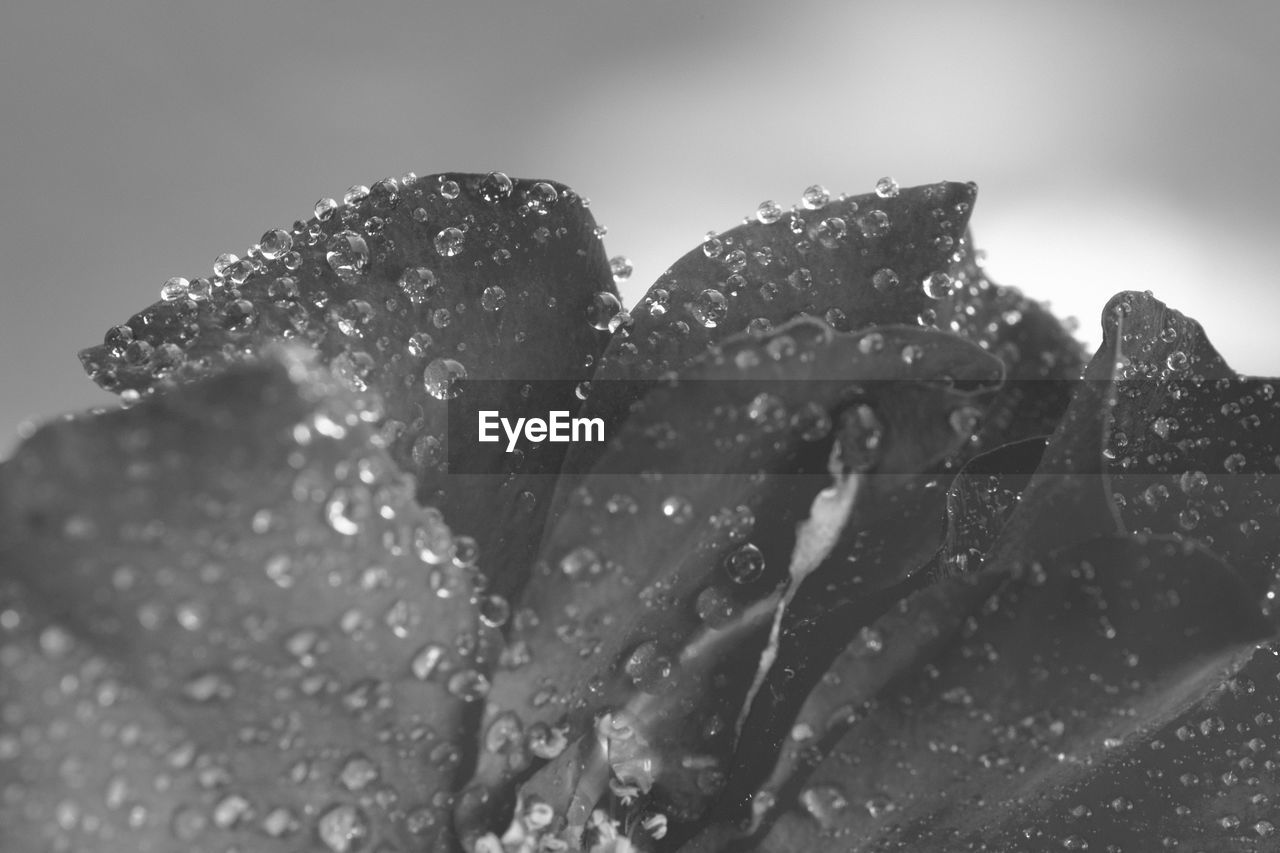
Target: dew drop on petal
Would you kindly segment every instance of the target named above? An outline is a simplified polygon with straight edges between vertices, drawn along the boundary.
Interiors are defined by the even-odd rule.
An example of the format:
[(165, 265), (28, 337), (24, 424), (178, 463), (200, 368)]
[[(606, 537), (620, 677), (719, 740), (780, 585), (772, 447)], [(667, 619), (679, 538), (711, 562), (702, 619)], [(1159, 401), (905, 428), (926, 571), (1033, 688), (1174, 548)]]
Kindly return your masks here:
[(425, 267), (413, 267), (405, 270), (398, 279), (398, 286), (412, 304), (419, 305), (427, 301), (437, 283), (437, 279), (433, 271)]
[(593, 328), (602, 331), (608, 331), (614, 317), (622, 311), (622, 303), (616, 295), (607, 291), (600, 291), (593, 296), (591, 304), (588, 308), (588, 319)]
[(467, 371), (461, 363), (453, 359), (443, 358), (437, 358), (430, 362), (426, 367), (423, 374), (423, 380), (426, 391), (434, 398), (438, 400), (447, 400), (455, 397), (461, 392), (456, 383), (467, 378)]
[(882, 198), (892, 198), (898, 196), (899, 192), (899, 185), (897, 181), (890, 177), (882, 177), (875, 183), (875, 191), (876, 195)]
[(160, 299), (167, 302), (179, 300), (188, 296), (190, 289), (190, 281), (182, 277), (172, 277), (165, 282), (160, 291)]
[(512, 179), (505, 173), (498, 171), (487, 173), (480, 181), (478, 189), (481, 199), (489, 204), (496, 204), (510, 197), (513, 189)]
[(844, 219), (840, 217), (830, 217), (822, 220), (814, 230), (814, 236), (823, 247), (830, 249), (837, 248), (845, 240), (848, 230), (847, 225)]
[(856, 222), (863, 237), (869, 239), (881, 236), (887, 233), (890, 228), (890, 218), (886, 212), (878, 210), (872, 210), (857, 218)]
[(369, 187), (360, 184), (356, 184), (348, 188), (343, 196), (343, 203), (348, 206), (354, 206), (365, 200), (369, 196), (370, 192)]
[(739, 584), (749, 584), (759, 579), (764, 572), (765, 562), (763, 554), (758, 547), (750, 543), (746, 543), (736, 548), (727, 555), (724, 562), (724, 567), (730, 579)]
[(314, 204), (314, 214), (316, 219), (320, 222), (325, 222), (329, 220), (335, 210), (339, 207), (339, 203), (333, 198), (322, 198)]
[(802, 195), (802, 204), (805, 209), (814, 210), (820, 209), (827, 205), (830, 199), (830, 194), (826, 188), (819, 184), (815, 184), (806, 188)]
[(331, 807), (322, 813), (316, 823), (316, 836), (326, 849), (335, 853), (354, 853), (362, 849), (368, 839), (371, 829), (368, 817), (360, 808), (349, 804), (340, 804)]
[(723, 321), (727, 314), (728, 307), (726, 297), (716, 289), (708, 288), (702, 291), (690, 306), (690, 312), (698, 323), (707, 328), (715, 328)]
[(925, 295), (932, 299), (942, 299), (950, 295), (953, 285), (953, 280), (948, 273), (941, 271), (935, 271), (928, 274), (923, 280), (922, 284)]
[(885, 266), (872, 275), (872, 286), (882, 293), (897, 287), (897, 274)]
[(483, 674), (473, 669), (466, 669), (453, 674), (447, 682), (447, 689), (449, 693), (465, 702), (471, 702), (478, 701), (488, 694), (490, 685), (488, 678)]
[(782, 207), (777, 202), (770, 200), (766, 200), (759, 205), (755, 215), (757, 220), (762, 224), (773, 224), (780, 220), (784, 212)]
[(367, 244), (361, 236), (350, 230), (344, 230), (331, 237), (326, 245), (326, 260), (337, 275), (345, 280), (359, 275), (365, 268), (369, 259), (369, 252)]
[(610, 259), (609, 263), (612, 276), (615, 282), (623, 282), (630, 278), (634, 270), (633, 264), (627, 257), (619, 255)]
[(690, 502), (682, 496), (674, 495), (663, 500), (661, 510), (664, 517), (677, 524), (684, 524), (692, 518), (693, 508)]
[(443, 257), (453, 257), (459, 255), (463, 250), (466, 234), (456, 227), (447, 227), (438, 232), (433, 241), (435, 250)]
[(496, 285), (491, 285), (484, 290), (481, 296), (481, 306), (483, 310), (489, 313), (495, 313), (501, 310), (506, 305), (507, 297), (505, 290), (501, 287)]
[(417, 652), (410, 662), (410, 670), (417, 679), (424, 681), (429, 680), (440, 668), (446, 657), (446, 650), (442, 645), (435, 643), (429, 643)]
[(274, 229), (264, 233), (259, 242), (259, 249), (263, 257), (269, 260), (273, 260), (278, 258), (290, 251), (293, 245), (293, 239), (289, 232), (279, 229)]

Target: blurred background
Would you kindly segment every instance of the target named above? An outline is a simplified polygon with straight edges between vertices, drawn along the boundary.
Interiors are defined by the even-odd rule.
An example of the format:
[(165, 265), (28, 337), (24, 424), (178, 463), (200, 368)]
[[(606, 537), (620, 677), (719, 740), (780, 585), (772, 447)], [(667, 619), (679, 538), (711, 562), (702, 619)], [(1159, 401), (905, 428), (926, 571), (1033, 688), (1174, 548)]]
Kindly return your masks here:
[(1280, 375), (1280, 351), (1272, 325), (1280, 312), (1280, 281), (1269, 253), (1279, 234), (1280, 4), (1273, 2), (969, 3), (687, 2), (576, 0), (369, 3), (79, 3), (20, 0), (0, 13), (0, 456), (10, 451), (22, 422), (112, 401), (82, 374), (75, 353), (151, 301), (169, 275), (206, 276), (220, 251), (243, 252), (265, 230), (308, 217), (315, 199), (406, 171), (492, 171), (562, 180), (590, 197), (610, 251), (634, 260), (628, 303), (708, 230), (730, 228), (767, 198), (790, 206), (810, 182), (837, 192), (867, 192), (882, 174), (909, 185), (944, 179), (975, 180), (981, 190), (972, 225), (994, 276), (1081, 318), (1081, 336), (1096, 344), (1100, 308), (1117, 289), (1147, 289), (1200, 320), (1237, 370)]

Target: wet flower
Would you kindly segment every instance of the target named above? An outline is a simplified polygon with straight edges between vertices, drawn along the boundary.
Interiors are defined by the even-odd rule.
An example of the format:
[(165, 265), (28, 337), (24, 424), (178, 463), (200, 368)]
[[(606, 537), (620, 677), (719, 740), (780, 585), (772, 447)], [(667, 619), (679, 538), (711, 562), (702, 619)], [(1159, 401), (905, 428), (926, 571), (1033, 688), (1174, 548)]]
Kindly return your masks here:
[[(128, 405), (45, 425), (0, 470), (0, 840), (5, 850), (773, 850), (1263, 849), (1275, 831), (1277, 658), (1273, 609), (1280, 527), (1280, 409), (1272, 382), (1236, 376), (1193, 323), (1147, 294), (1121, 293), (1103, 311), (1104, 345), (1090, 361), (1046, 309), (985, 276), (966, 229), (976, 190), (966, 183), (904, 188), (885, 178), (870, 194), (833, 199), (817, 186), (792, 210), (775, 203), (681, 257), (629, 312), (616, 295), (617, 272), (581, 199), (565, 186), (496, 174), (390, 178), (316, 207), (317, 218), (270, 230), (245, 256), (221, 256), (211, 276), (188, 278), (81, 355), (89, 374)], [(489, 444), (466, 440), (482, 409), (517, 418), (563, 410), (603, 420), (608, 442)]]

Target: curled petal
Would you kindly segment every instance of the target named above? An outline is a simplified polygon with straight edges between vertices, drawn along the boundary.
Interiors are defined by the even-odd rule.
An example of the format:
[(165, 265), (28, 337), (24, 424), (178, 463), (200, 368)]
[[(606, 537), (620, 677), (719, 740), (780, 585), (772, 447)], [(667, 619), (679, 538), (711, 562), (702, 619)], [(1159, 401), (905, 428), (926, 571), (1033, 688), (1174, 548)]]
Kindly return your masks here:
[(0, 803), (0, 828), (6, 849), (189, 850), (364, 850), (382, 840), (395, 850), (449, 843), (449, 822), (440, 810), (463, 755), (458, 746), (469, 710), (485, 691), (484, 656), (491, 645), (477, 616), (471, 574), (438, 510), (418, 507), (411, 484), (379, 445), (370, 413), (343, 387), (294, 351), (276, 352), (128, 408), (46, 425), (0, 468), (0, 538), (4, 568), (0, 614), (0, 718), (0, 775), (6, 795)]
[[(477, 409), (492, 408), (512, 418), (576, 409), (575, 382), (589, 378), (608, 338), (607, 327), (595, 321), (599, 301), (616, 304), (615, 288), (593, 218), (578, 195), (561, 184), (491, 175), (445, 174), (378, 182), (372, 189), (352, 188), (346, 204), (317, 207), (317, 217), (268, 234), (243, 258), (220, 256), (213, 276), (164, 290), (161, 300), (108, 332), (105, 343), (80, 354), (87, 371), (104, 388), (134, 395), (214, 373), (234, 363), (257, 358), (273, 342), (288, 338), (313, 345), (338, 379), (355, 391), (372, 393), (391, 458), (418, 478), (418, 497), (440, 507), (456, 531), (476, 538), (494, 591), (508, 595), (522, 584), (542, 527), (553, 477), (560, 467), (564, 445), (544, 443), (510, 455), (499, 445), (474, 443), (448, 447), (448, 421), (475, 423)], [(488, 395), (466, 394), (461, 380), (505, 380), (481, 385)], [(516, 380), (530, 380), (531, 394)], [(450, 464), (465, 474), (449, 475)]]

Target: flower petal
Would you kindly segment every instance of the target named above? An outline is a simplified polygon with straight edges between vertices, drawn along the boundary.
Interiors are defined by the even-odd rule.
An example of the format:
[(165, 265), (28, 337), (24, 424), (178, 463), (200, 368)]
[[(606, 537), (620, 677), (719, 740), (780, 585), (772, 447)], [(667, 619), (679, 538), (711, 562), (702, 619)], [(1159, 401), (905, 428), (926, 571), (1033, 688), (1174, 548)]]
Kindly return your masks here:
[(1208, 341), (1200, 325), (1147, 294), (1124, 293), (1108, 303), (1108, 334), (1117, 346), (1116, 401), (1104, 451), (1112, 495), (1123, 524), (1130, 530), (1172, 534), (1201, 542), (1235, 566), (1258, 593), (1280, 591), (1280, 407), (1276, 380), (1244, 378), (1232, 371)]
[(1052, 432), (1065, 411), (1075, 389), (1074, 385), (1087, 360), (1081, 346), (1047, 307), (1026, 297), (1018, 289), (993, 283), (979, 263), (969, 236), (960, 245), (965, 256), (956, 266), (952, 291), (933, 308), (932, 324), (973, 341), (997, 356), (1006, 364), (1006, 383), (987, 411), (976, 444), (983, 450), (1005, 443)]
[[(983, 573), (978, 583), (1000, 576), (998, 590), (960, 626), (944, 611), (946, 643), (930, 640), (925, 645), (942, 651), (925, 667), (913, 654), (876, 699), (856, 712), (845, 710), (815, 734), (811, 748), (826, 757), (810, 777), (795, 777), (790, 788), (770, 793), (780, 802), (796, 804), (759, 840), (758, 850), (820, 850), (832, 837), (860, 849), (952, 850), (967, 845), (1019, 846), (1030, 840), (1067, 849), (1085, 849), (1081, 842), (1114, 843), (1122, 836), (1101, 834), (1085, 837), (1069, 830), (1069, 810), (1117, 808), (1111, 801), (1079, 800), (1076, 792), (1103, 766), (1147, 763), (1152, 734), (1192, 706), (1250, 657), (1255, 641), (1271, 634), (1246, 586), (1230, 568), (1203, 550), (1168, 540), (1140, 541), (1109, 537), (1070, 547), (1020, 572)], [(1157, 812), (1127, 816), (1131, 829), (1149, 839), (1169, 834), (1175, 809), (1162, 801)], [(1142, 797), (1140, 792), (1113, 789), (1111, 796)], [(1041, 831), (1041, 821), (1055, 828), (1051, 835)]]
[[(588, 378), (609, 336), (592, 323), (593, 304), (616, 301), (614, 285), (596, 227), (581, 198), (561, 184), (488, 175), (444, 174), (354, 188), (346, 205), (316, 208), (322, 216), (270, 233), (242, 259), (220, 257), (215, 278), (167, 285), (161, 300), (109, 332), (105, 343), (80, 354), (89, 373), (102, 387), (132, 394), (203, 376), (257, 355), (271, 342), (286, 338), (313, 344), (336, 375), (354, 389), (375, 391), (384, 405), (382, 425), (392, 458), (418, 478), (419, 497), (440, 507), (457, 532), (477, 538), (494, 591), (507, 594), (522, 585), (542, 524), (553, 473), (559, 470), (564, 445), (545, 443), (522, 455), (505, 454), (502, 446), (471, 442), (461, 449), (446, 447), (448, 417), (474, 424), (477, 407), (495, 408), (511, 418), (577, 408), (573, 383)], [(517, 381), (488, 384), (499, 397), (450, 399), (461, 379), (531, 380), (534, 393), (524, 396)], [(448, 460), (467, 474), (447, 475)]]
[[(974, 184), (940, 183), (903, 189), (886, 198), (873, 193), (829, 201), (817, 196), (818, 208), (781, 213), (774, 221), (753, 221), (712, 237), (676, 261), (647, 292), (603, 354), (597, 380), (651, 379), (678, 370), (719, 342), (744, 331), (765, 332), (803, 314), (820, 317), (841, 332), (881, 324), (914, 324), (931, 302), (921, 282), (934, 272), (950, 275), (976, 192)], [(592, 392), (588, 410), (615, 422), (625, 419), (627, 408), (639, 398), (636, 385), (614, 381)]]
[[(817, 492), (833, 483), (829, 466), (834, 443), (858, 475), (895, 483), (954, 454), (968, 442), (973, 422), (950, 417), (956, 410), (974, 406), (999, 383), (1003, 368), (993, 356), (953, 335), (918, 328), (881, 327), (861, 333), (834, 333), (820, 320), (805, 318), (763, 336), (739, 336), (689, 367), (680, 378), (654, 388), (597, 461), (596, 472), (581, 479), (547, 541), (534, 579), (520, 601), (508, 649), (517, 665), (496, 672), (484, 723), (527, 733), (481, 751), (474, 788), (459, 816), (463, 826), (474, 827), (508, 804), (511, 781), (530, 772), (529, 734), (562, 726), (570, 743), (594, 730), (596, 715), (607, 710), (633, 718), (638, 735), (650, 740), (655, 775), (677, 817), (693, 817), (716, 794), (734, 739), (733, 725), (751, 680), (797, 541), (796, 523), (804, 520)], [(669, 757), (692, 749), (705, 759), (694, 772)], [(751, 622), (732, 643), (719, 642), (716, 632), (734, 632)], [(707, 728), (690, 725), (686, 716), (696, 712)], [(554, 803), (563, 819), (569, 802)]]
[(483, 656), (490, 645), (474, 607), (471, 572), (436, 510), (418, 507), (411, 482), (379, 447), (372, 424), (378, 414), (291, 351), (273, 354), (118, 411), (46, 425), (0, 468), (0, 533), (4, 602), (0, 603), (0, 780), (0, 831), (5, 849), (186, 850), (365, 850), (381, 839), (395, 850), (447, 842), (450, 824), (443, 811), (462, 754), (457, 745), (471, 704), (484, 690)]
[[(1104, 313), (1105, 339), (1058, 430), (1046, 445), (1032, 438), (975, 458), (953, 485), (948, 501), (949, 533), (941, 557), (963, 572), (988, 561), (995, 569), (943, 581), (904, 600), (846, 648), (800, 712), (797, 729), (806, 735), (790, 745), (757, 796), (755, 834), (758, 841), (781, 808), (807, 812), (822, 828), (788, 816), (761, 849), (812, 849), (812, 834), (855, 823), (852, 839), (879, 837), (867, 823), (897, 806), (875, 795), (866, 799), (866, 812), (848, 804), (853, 797), (868, 797), (876, 770), (841, 771), (836, 743), (851, 744), (857, 731), (876, 732), (847, 751), (883, 773), (885, 760), (916, 770), (945, 762), (927, 753), (880, 760), (872, 745), (891, 738), (880, 725), (922, 732), (935, 752), (947, 703), (959, 696), (996, 738), (1002, 719), (1013, 744), (1030, 724), (1029, 703), (1075, 708), (1077, 723), (1102, 728), (1109, 717), (1128, 715), (1160, 733), (1142, 735), (1161, 751), (1173, 736), (1188, 741), (1196, 729), (1168, 721), (1177, 712), (1214, 725), (1221, 692), (1210, 689), (1229, 673), (1238, 699), (1277, 668), (1270, 646), (1253, 654), (1248, 640), (1271, 636), (1257, 606), (1271, 570), (1263, 560), (1271, 543), (1268, 477), (1225, 477), (1213, 484), (1217, 515), (1210, 527), (1223, 535), (1207, 540), (1250, 558), (1238, 573), (1188, 541), (1120, 539), (1135, 495), (1183, 485), (1195, 461), (1240, 452), (1239, 468), (1264, 469), (1274, 455), (1266, 425), (1277, 415), (1264, 381), (1241, 382), (1222, 363), (1195, 325), (1147, 295), (1123, 294)], [(949, 770), (915, 783), (908, 801), (925, 803), (929, 817), (908, 816), (886, 836), (917, 849), (943, 849), (967, 841), (1016, 846), (1032, 838), (1078, 850), (1090, 842), (1139, 844), (1159, 827), (1172, 838), (1221, 839), (1207, 825), (1258, 838), (1275, 830), (1255, 808), (1229, 792), (1206, 794), (1194, 808), (1171, 811), (1172, 789), (1161, 785), (1150, 795), (1141, 779), (1176, 777), (1171, 768), (1196, 761), (1129, 748), (1087, 758), (1070, 775), (1023, 760), (1011, 764), (1027, 791), (995, 807), (986, 799), (969, 820), (953, 808), (985, 785)], [(1144, 709), (1084, 709), (1064, 702), (1056, 686), (1044, 701), (1014, 686), (992, 687), (963, 674), (977, 662), (1014, 680), (1030, 668), (1012, 642), (956, 645), (999, 608), (1010, 608), (1009, 588), (1045, 585), (1054, 564), (1070, 569), (1075, 582), (1091, 588), (1103, 562), (1133, 574), (1113, 553), (1131, 552), (1144, 577), (1119, 583), (1128, 606), (1106, 605), (1105, 586), (1090, 590), (1106, 638), (1123, 636), (1114, 619), (1147, 620), (1141, 632), (1160, 655), (1145, 653), (1132, 641), (1123, 649), (1133, 676), (1115, 695), (1152, 684)], [(1070, 623), (1052, 615), (1060, 605), (1038, 593), (1018, 596), (1029, 626), (1020, 642), (1042, 650), (1031, 660), (1053, 660), (1107, 683), (1091, 666), (1104, 655), (1053, 631)], [(1152, 606), (1139, 606), (1131, 594), (1145, 584), (1153, 601), (1184, 602), (1180, 619), (1167, 617), (1163, 638)], [(903, 692), (909, 673), (920, 671), (947, 684), (928, 703)], [(706, 829), (695, 850), (743, 843), (741, 831), (726, 823)], [(1211, 665), (1173, 669), (1168, 649), (1203, 641), (1210, 647), (1186, 652), (1188, 662), (1207, 653)], [(1164, 417), (1189, 426), (1188, 440), (1161, 446)], [(1105, 791), (1107, 809), (1075, 806), (1082, 791)], [(1237, 704), (1252, 719), (1270, 701), (1267, 691)], [(1215, 650), (1211, 639), (1237, 619), (1237, 641)], [(1237, 752), (1212, 752), (1203, 758), (1224, 766)], [(1134, 442), (1123, 434), (1139, 428), (1157, 436)], [(1173, 526), (1144, 498), (1148, 518)], [(1213, 598), (1210, 590), (1229, 590), (1229, 602)], [(1195, 476), (1193, 495), (1210, 484)], [(917, 741), (903, 738), (898, 745), (909, 751)]]

